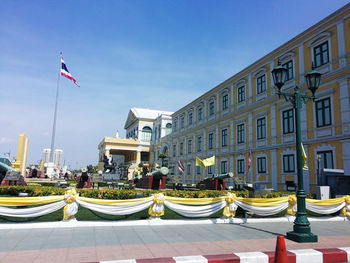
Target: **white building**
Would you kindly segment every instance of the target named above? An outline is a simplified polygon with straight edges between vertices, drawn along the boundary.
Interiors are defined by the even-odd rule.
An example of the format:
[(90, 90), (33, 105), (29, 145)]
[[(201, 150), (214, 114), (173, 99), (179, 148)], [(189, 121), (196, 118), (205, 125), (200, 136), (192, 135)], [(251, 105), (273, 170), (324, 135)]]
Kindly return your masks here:
[(63, 159), (63, 150), (57, 149), (56, 149), (54, 153), (54, 162), (55, 166), (62, 167), (63, 165), (64, 160)]
[(47, 163), (51, 161), (50, 160), (51, 149), (45, 148), (47, 149), (43, 149), (42, 156), (43, 163)]

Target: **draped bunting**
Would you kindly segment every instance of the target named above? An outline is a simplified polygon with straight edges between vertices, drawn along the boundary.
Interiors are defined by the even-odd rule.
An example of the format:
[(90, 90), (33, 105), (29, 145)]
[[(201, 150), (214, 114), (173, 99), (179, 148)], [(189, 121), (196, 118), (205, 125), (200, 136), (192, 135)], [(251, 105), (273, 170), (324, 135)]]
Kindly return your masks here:
[[(48, 214), (63, 208), (63, 219), (68, 220), (73, 219), (78, 210), (79, 205), (88, 209), (98, 212), (111, 215), (127, 215), (148, 209), (148, 212), (151, 217), (159, 217), (163, 216), (165, 207), (185, 217), (206, 217), (222, 210), (223, 216), (227, 218), (234, 217), (238, 207), (257, 215), (262, 216), (267, 216), (277, 214), (286, 210), (287, 215), (295, 215), (297, 208), (297, 199), (295, 195), (284, 197), (267, 199), (259, 198), (246, 198), (238, 197), (233, 193), (228, 193), (222, 196), (213, 198), (183, 198), (166, 196), (162, 193), (158, 193), (151, 197), (123, 200), (105, 200), (81, 197), (74, 189), (68, 189), (64, 196), (35, 197), (15, 198), (0, 198), (0, 215), (4, 216), (19, 217), (35, 217)], [(326, 200), (320, 200), (306, 199), (306, 209), (312, 212), (325, 215), (335, 213), (340, 211), (343, 216), (350, 218), (350, 196)], [(27, 206), (30, 205), (39, 205), (31, 208), (22, 208), (14, 209), (9, 206)]]
[(219, 211), (226, 206), (226, 201), (222, 201), (220, 202), (208, 205), (200, 206), (192, 206), (182, 205), (174, 203), (168, 201), (164, 201), (164, 205), (175, 212), (186, 217), (206, 217), (211, 215)]
[(104, 205), (108, 205), (112, 206), (116, 205), (121, 206), (125, 205), (128, 206), (135, 204), (138, 204), (153, 200), (153, 199), (152, 195), (151, 197), (141, 198), (134, 199), (120, 200), (112, 200), (96, 199), (83, 197), (79, 197), (79, 200), (82, 201), (89, 203)]
[(4, 216), (17, 217), (36, 217), (48, 214), (58, 210), (62, 208), (66, 205), (66, 202), (62, 200), (62, 201), (57, 202), (37, 207), (29, 208), (13, 209), (15, 208), (0, 207), (0, 215)]
[(152, 201), (148, 201), (134, 205), (134, 204), (127, 206), (128, 205), (118, 206), (103, 205), (86, 202), (79, 199), (76, 202), (83, 207), (98, 212), (111, 215), (127, 215), (135, 213), (146, 209), (150, 206), (151, 206), (153, 202)]

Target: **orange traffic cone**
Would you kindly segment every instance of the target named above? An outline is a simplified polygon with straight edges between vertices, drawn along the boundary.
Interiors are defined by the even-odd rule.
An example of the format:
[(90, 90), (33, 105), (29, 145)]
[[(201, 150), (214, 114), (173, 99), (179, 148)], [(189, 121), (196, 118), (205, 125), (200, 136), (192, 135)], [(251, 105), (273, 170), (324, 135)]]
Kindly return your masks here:
[(288, 259), (285, 242), (284, 237), (285, 236), (277, 236), (277, 240), (275, 254), (274, 263), (288, 263)]

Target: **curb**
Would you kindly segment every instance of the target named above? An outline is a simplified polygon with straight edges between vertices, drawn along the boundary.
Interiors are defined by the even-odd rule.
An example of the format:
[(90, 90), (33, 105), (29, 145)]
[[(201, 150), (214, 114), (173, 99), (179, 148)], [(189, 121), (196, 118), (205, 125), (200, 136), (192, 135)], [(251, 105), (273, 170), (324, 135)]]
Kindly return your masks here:
[[(118, 260), (112, 261), (100, 261), (95, 263), (237, 263), (241, 262), (250, 263), (269, 263), (274, 261), (275, 251), (270, 251), (268, 252), (256, 252), (234, 253), (230, 254), (208, 255), (165, 257), (161, 258), (139, 259)], [(287, 250), (288, 262), (291, 263), (335, 263), (350, 262), (350, 247), (343, 247), (341, 248), (308, 249), (294, 250)]]
[[(114, 226), (144, 226), (167, 225), (187, 225), (196, 224), (194, 225), (203, 224), (228, 224), (267, 223), (282, 222), (289, 223), (294, 222), (296, 216), (284, 216), (286, 217), (272, 218), (224, 218), (202, 219), (168, 219), (152, 218), (141, 220), (110, 221), (81, 221), (73, 220), (65, 221), (43, 222), (17, 223), (0, 223), (0, 229), (15, 229), (60, 228), (83, 227), (88, 227), (95, 226), (93, 227)], [(339, 216), (334, 217), (308, 217), (309, 222), (325, 222), (346, 221), (350, 221), (350, 218)]]

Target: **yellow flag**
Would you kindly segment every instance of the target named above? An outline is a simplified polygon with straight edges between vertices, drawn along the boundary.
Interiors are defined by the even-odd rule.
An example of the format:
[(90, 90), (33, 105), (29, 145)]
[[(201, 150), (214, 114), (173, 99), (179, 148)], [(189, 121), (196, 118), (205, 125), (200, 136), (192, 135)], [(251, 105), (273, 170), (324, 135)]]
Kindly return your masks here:
[(304, 149), (303, 145), (301, 142), (302, 154), (302, 158), (303, 168), (304, 170), (308, 170), (308, 167), (306, 163), (307, 161), (307, 156)]
[(196, 166), (205, 167), (205, 166), (202, 160), (197, 157), (196, 158)]
[(202, 161), (205, 167), (210, 166), (214, 166), (215, 164), (215, 156), (212, 156), (212, 157), (205, 159)]

